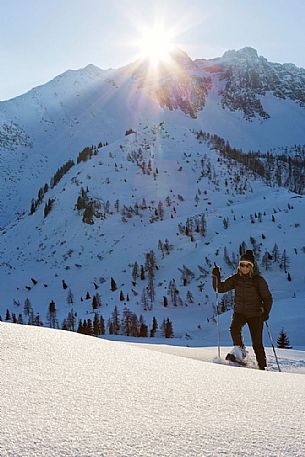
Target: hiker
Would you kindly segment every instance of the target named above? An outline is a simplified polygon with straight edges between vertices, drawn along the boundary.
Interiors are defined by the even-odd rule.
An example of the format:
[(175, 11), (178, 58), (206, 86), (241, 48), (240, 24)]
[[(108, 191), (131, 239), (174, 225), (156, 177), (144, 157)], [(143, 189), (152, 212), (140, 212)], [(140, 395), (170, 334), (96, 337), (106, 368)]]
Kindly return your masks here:
[[(249, 328), (251, 336), (252, 344), (256, 357), (257, 363), (260, 370), (264, 370), (267, 365), (265, 352), (262, 339), (264, 321), (268, 320), (273, 300), (266, 281), (259, 273), (252, 250), (247, 250), (241, 257), (236, 273), (221, 282), (220, 269), (216, 264), (212, 271), (213, 285), (214, 290), (223, 293), (233, 289), (235, 290), (235, 297), (233, 313), (230, 329), (231, 335), (235, 349), (239, 349), (239, 353), (244, 359), (246, 356), (246, 351), (242, 335), (242, 329), (246, 323)], [(228, 360), (233, 360), (229, 356)]]

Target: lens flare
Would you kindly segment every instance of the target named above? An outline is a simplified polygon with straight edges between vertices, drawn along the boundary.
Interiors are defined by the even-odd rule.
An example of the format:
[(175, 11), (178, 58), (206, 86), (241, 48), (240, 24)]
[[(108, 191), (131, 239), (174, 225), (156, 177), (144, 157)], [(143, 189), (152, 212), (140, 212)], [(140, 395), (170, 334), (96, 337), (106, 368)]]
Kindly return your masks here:
[(168, 62), (170, 58), (171, 53), (175, 47), (174, 41), (174, 35), (171, 31), (167, 30), (161, 25), (158, 24), (151, 28), (143, 29), (138, 44), (140, 50), (140, 54), (141, 58), (149, 60), (152, 66), (156, 66), (162, 62)]

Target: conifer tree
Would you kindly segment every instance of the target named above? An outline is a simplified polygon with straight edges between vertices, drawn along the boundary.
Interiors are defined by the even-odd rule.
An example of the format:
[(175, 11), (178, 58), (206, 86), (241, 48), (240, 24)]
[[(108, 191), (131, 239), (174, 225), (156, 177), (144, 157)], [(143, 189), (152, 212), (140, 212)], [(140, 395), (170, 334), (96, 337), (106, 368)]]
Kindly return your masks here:
[(78, 326), (77, 333), (81, 333), (82, 335), (83, 331), (83, 324), (81, 319), (80, 318)]
[(113, 334), (115, 335), (119, 335), (120, 331), (120, 324), (119, 313), (116, 305), (114, 309), (114, 310), (111, 316), (112, 328)]
[(140, 278), (141, 280), (145, 280), (145, 273), (143, 265), (141, 265), (141, 269)]
[(111, 289), (113, 292), (117, 290), (117, 286), (115, 281), (111, 276)]
[(92, 202), (89, 202), (84, 211), (82, 221), (87, 224), (92, 225), (94, 224), (93, 216), (94, 216), (93, 206)]
[(275, 243), (272, 250), (272, 255), (273, 261), (274, 263), (279, 261), (280, 257), (280, 254), (279, 249), (277, 244)]
[(100, 335), (104, 335), (105, 333), (105, 322), (103, 317), (101, 314), (100, 318), (99, 327)]
[(172, 338), (174, 335), (173, 331), (173, 327), (172, 323), (168, 317), (166, 321), (165, 319), (162, 324), (162, 335), (166, 338)]
[(135, 262), (132, 269), (132, 278), (134, 282), (135, 283), (136, 283), (139, 273), (139, 269), (138, 264), (139, 263)]
[(289, 264), (289, 260), (288, 256), (286, 252), (286, 249), (284, 249), (280, 262), (280, 268), (284, 270), (285, 274), (286, 273), (288, 272)]
[(98, 293), (97, 293), (93, 296), (92, 303), (92, 308), (93, 310), (97, 310), (100, 306), (100, 297)]
[(74, 297), (72, 292), (70, 288), (68, 291), (67, 298), (67, 303), (68, 305), (72, 305), (74, 302)]
[(48, 319), (50, 328), (55, 328), (56, 326), (56, 306), (54, 301), (52, 300), (49, 305), (48, 314)]
[(189, 304), (192, 304), (194, 301), (193, 295), (190, 290), (188, 290), (187, 295), (187, 299)]
[(154, 316), (153, 318), (153, 320), (152, 327), (150, 332), (150, 336), (153, 337), (154, 337), (156, 332), (158, 328), (158, 325), (157, 320)]
[(271, 268), (271, 258), (270, 254), (266, 251), (263, 257), (262, 258), (262, 262), (261, 262), (263, 267), (264, 267), (266, 271), (269, 271)]
[(290, 344), (289, 339), (286, 333), (283, 328), (282, 328), (280, 332), (279, 336), (277, 340), (277, 346), (278, 348), (287, 349), (291, 349), (292, 347)]
[(144, 287), (142, 291), (141, 302), (143, 306), (143, 308), (146, 312), (148, 309), (148, 302), (146, 290)]
[(25, 299), (24, 308), (24, 314), (27, 318), (28, 316), (29, 318), (30, 314), (32, 308), (30, 300), (27, 298)]
[(93, 329), (92, 320), (90, 319), (88, 319), (87, 324), (86, 334), (90, 336), (94, 335), (93, 334)]
[(140, 315), (139, 322), (139, 337), (147, 337), (148, 335), (148, 327), (145, 323), (142, 315)]
[(99, 336), (100, 332), (99, 323), (99, 319), (97, 314), (96, 313), (94, 317), (93, 328), (93, 334), (95, 337)]

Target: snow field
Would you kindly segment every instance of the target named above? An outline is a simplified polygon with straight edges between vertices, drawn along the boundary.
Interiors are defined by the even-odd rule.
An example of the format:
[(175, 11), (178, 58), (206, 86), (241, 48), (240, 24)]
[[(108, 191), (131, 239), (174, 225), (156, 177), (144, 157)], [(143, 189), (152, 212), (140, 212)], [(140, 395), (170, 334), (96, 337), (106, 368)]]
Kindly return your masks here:
[(0, 453), (2, 457), (55, 456), (67, 457), (86, 456), (211, 456), (302, 456), (305, 443), (305, 424), (304, 377), (295, 374), (263, 372), (253, 370), (233, 368), (152, 351), (122, 343), (111, 342), (66, 332), (0, 323), (1, 354), (0, 407)]

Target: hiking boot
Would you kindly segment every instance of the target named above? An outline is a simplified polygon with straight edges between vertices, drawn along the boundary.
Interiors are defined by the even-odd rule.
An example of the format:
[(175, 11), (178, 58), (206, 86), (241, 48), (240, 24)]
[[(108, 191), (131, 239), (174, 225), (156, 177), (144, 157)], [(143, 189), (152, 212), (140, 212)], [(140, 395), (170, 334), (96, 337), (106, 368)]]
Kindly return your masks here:
[(246, 358), (247, 354), (245, 347), (238, 346), (234, 346), (234, 347), (231, 352), (231, 354), (233, 354), (235, 358), (236, 359), (242, 361)]

